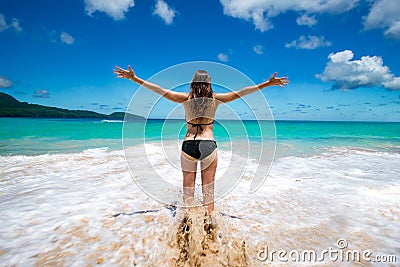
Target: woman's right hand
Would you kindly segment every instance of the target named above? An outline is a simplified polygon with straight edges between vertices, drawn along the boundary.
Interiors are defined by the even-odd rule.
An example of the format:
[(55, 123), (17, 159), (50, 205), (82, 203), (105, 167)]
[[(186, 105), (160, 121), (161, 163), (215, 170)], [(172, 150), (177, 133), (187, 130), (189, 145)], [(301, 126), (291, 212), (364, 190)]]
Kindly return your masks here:
[(117, 76), (117, 78), (125, 78), (131, 80), (133, 80), (135, 78), (135, 74), (131, 67), (129, 66), (128, 65), (128, 70), (123, 69), (118, 66), (116, 66), (114, 70), (114, 72)]

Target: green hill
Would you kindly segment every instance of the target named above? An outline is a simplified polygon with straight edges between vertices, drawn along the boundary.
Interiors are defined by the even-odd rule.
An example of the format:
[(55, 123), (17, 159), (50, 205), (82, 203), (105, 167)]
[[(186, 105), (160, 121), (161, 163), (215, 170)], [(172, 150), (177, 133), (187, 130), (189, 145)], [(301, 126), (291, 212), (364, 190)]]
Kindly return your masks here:
[[(54, 118), (90, 118), (113, 119), (118, 119), (123, 120), (125, 116), (125, 112), (115, 112), (109, 115), (99, 113), (91, 111), (81, 110), (71, 110), (54, 107), (49, 107), (36, 104), (30, 104), (26, 102), (21, 102), (17, 100), (13, 97), (7, 94), (0, 92), (0, 117), (31, 117)], [(142, 120), (146, 118), (134, 114), (126, 113), (128, 120)]]

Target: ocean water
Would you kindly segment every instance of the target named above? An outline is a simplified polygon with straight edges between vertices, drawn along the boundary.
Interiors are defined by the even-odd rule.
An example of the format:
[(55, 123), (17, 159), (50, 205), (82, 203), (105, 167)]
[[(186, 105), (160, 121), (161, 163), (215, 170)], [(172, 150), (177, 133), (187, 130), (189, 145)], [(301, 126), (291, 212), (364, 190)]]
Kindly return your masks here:
[[(330, 260), (326, 255), (325, 260), (294, 261), (294, 251), (314, 250), (319, 257), (324, 250), (372, 252), (371, 260), (360, 257), (359, 266), (382, 266), (382, 262), (373, 262), (377, 255), (387, 261), (395, 259), (398, 263), (385, 263), (387, 267), (400, 263), (400, 123), (346, 122), (316, 122), (278, 121), (274, 129), (269, 122), (261, 122), (267, 134), (261, 138), (257, 123), (251, 121), (239, 122), (229, 121), (217, 123), (214, 131), (218, 145), (219, 159), (216, 180), (232, 167), (248, 162), (242, 178), (233, 190), (216, 202), (216, 230), (209, 234), (203, 232), (201, 207), (189, 211), (191, 218), (190, 230), (182, 229), (183, 209), (157, 202), (142, 191), (132, 179), (125, 160), (121, 121), (0, 118), (0, 266), (58, 265), (75, 266), (103, 264), (108, 266), (243, 266), (298, 265), (355, 266), (353, 261)], [(133, 140), (127, 148), (132, 150), (146, 142), (147, 155), (139, 155), (131, 168), (136, 175), (152, 178), (161, 175), (167, 180), (178, 185), (182, 182), (181, 173), (162, 152), (178, 148), (185, 131), (185, 121), (171, 121), (153, 120), (146, 124), (144, 138), (142, 132), (124, 131), (124, 138)], [(257, 156), (233, 149), (232, 143), (258, 145), (262, 142), (272, 144), (276, 136), (276, 149), (267, 179), (254, 194), (248, 192), (258, 164)], [(157, 173), (143, 168), (143, 161), (157, 159)], [(127, 129), (143, 129), (143, 122), (131, 122)], [(287, 251), (285, 262), (271, 251)], [(268, 259), (262, 261), (261, 252), (268, 252)], [(196, 194), (201, 201), (198, 186)], [(291, 250), (293, 258), (287, 258)]]

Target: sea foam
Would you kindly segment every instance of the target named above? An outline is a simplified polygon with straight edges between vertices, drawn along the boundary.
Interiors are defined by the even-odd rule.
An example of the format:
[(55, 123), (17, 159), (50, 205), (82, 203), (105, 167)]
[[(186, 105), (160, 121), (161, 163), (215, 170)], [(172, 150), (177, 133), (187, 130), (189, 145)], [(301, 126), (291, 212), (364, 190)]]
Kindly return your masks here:
[[(131, 265), (146, 266), (157, 264), (174, 266), (181, 258), (182, 248), (177, 242), (178, 227), (183, 217), (183, 211), (179, 208), (174, 212), (141, 191), (133, 181), (127, 167), (123, 151), (104, 148), (96, 148), (77, 153), (49, 154), (34, 156), (0, 156), (0, 215), (2, 219), (0, 223), (0, 261), (5, 265), (91, 265), (103, 263), (109, 266)], [(217, 266), (227, 264), (228, 259), (253, 266), (266, 266), (257, 257), (257, 253), (267, 245), (273, 250), (310, 249), (321, 251), (335, 246), (338, 239), (346, 239), (350, 249), (362, 251), (368, 249), (375, 253), (399, 255), (400, 239), (400, 183), (398, 179), (400, 154), (345, 147), (331, 147), (311, 156), (290, 156), (280, 157), (274, 162), (270, 173), (262, 187), (255, 194), (249, 194), (250, 183), (256, 166), (256, 160), (250, 160), (248, 169), (239, 183), (228, 195), (216, 203), (217, 217), (217, 235), (214, 241), (207, 240), (208, 251), (194, 243), (186, 245), (186, 249), (201, 260), (205, 260), (203, 253)], [(158, 173), (179, 185), (182, 177), (159, 153), (162, 149), (157, 142), (149, 145), (150, 154), (159, 158)], [(230, 160), (244, 160), (233, 156), (229, 152), (221, 150), (218, 171), (223, 172)], [(141, 168), (141, 161), (137, 161), (137, 169)]]

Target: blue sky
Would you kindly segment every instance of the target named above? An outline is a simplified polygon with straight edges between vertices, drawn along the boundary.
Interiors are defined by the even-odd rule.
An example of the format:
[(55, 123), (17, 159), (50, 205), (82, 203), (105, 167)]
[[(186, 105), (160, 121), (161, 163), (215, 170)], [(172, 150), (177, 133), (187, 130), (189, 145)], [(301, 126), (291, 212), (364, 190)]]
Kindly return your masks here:
[[(117, 0), (113, 1), (101, 0), (58, 1), (44, 0), (2, 0), (0, 4), (0, 91), (11, 95), (22, 101), (72, 109), (86, 109), (108, 114), (117, 111), (124, 111), (138, 86), (128, 81), (116, 79), (112, 71), (115, 65), (126, 67), (129, 63), (140, 78), (147, 79), (163, 69), (181, 63), (200, 60), (224, 63), (242, 72), (256, 83), (264, 82), (275, 70), (282, 76), (288, 76), (292, 83), (285, 88), (266, 88), (263, 93), (272, 109), (275, 119), (300, 120), (341, 120), (400, 121), (400, 2), (396, 0), (328, 0), (324, 1), (302, 0), (283, 1), (261, 0), (213, 0), (198, 1), (176, 0)], [(183, 82), (192, 77), (182, 77)]]

